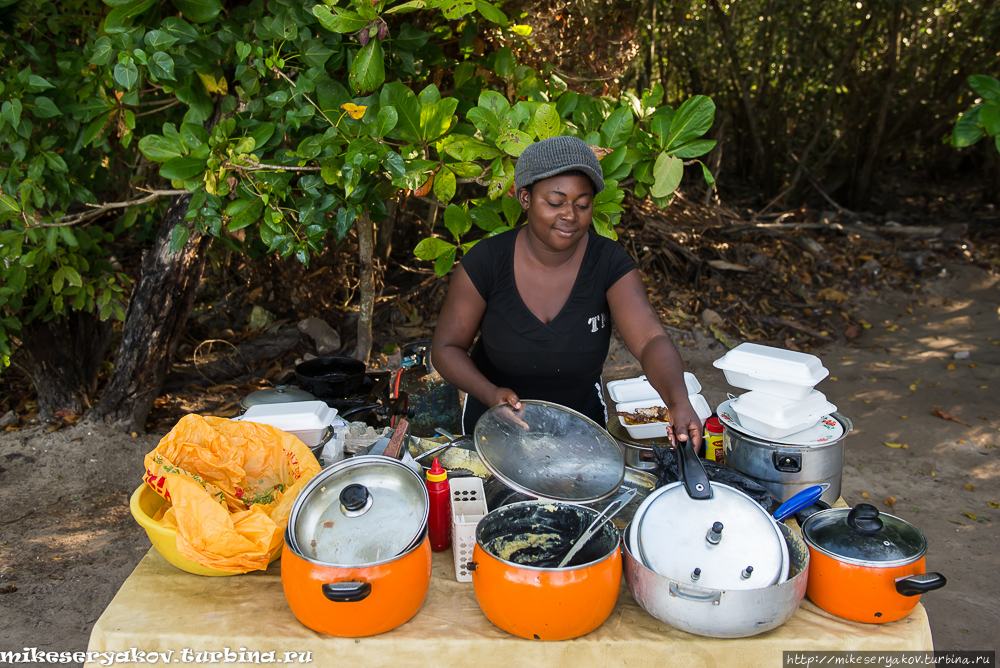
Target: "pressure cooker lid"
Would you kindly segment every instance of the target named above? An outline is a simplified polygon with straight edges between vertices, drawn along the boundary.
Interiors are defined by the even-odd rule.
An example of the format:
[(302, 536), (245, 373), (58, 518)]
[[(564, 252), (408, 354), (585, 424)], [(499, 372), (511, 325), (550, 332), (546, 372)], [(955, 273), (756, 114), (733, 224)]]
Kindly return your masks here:
[(427, 522), (429, 499), (425, 485), (418, 475), (401, 462), (380, 456), (362, 456), (348, 459), (325, 469), (310, 481), (297, 498), (290, 515), (289, 524), (292, 547), (308, 559), (332, 565), (359, 566), (384, 562), (403, 552), (419, 538)]
[(910, 563), (922, 557), (926, 552), (926, 538), (916, 527), (897, 517), (879, 512), (875, 506), (868, 504), (859, 504), (853, 508), (837, 508), (821, 511), (809, 517), (802, 529), (804, 538), (810, 546), (836, 559), (860, 565), (872, 565), (886, 567)]
[(711, 484), (712, 497), (708, 499), (692, 499), (681, 481), (662, 488), (649, 497), (646, 509), (640, 509), (637, 539), (642, 560), (649, 569), (672, 580), (712, 589), (737, 590), (764, 588), (780, 582), (787, 559), (787, 547), (779, 530), (768, 514), (747, 495), (727, 485)]
[(305, 401), (317, 401), (317, 397), (306, 391), (284, 385), (279, 385), (273, 388), (266, 388), (252, 392), (246, 396), (241, 401), (241, 405), (245, 409), (255, 405), (285, 403)]
[(618, 445), (602, 427), (582, 414), (560, 405), (542, 401), (521, 400), (522, 409), (515, 411), (506, 404), (490, 408), (478, 419), (474, 432), (476, 450), (484, 464), (494, 475), (511, 488), (524, 494), (541, 499), (574, 503), (584, 503), (603, 499), (617, 492), (624, 478), (625, 462)]

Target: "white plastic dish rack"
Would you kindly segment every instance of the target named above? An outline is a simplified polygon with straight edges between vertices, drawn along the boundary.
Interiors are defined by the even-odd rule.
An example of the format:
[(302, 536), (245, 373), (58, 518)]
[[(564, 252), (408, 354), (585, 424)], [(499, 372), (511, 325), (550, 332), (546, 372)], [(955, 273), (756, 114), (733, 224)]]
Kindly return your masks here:
[(466, 566), (473, 558), (473, 552), (476, 542), (476, 529), (479, 521), (488, 513), (483, 482), (479, 477), (464, 477), (449, 480), (452, 502), (452, 543), (456, 580), (460, 582), (472, 582), (472, 575)]

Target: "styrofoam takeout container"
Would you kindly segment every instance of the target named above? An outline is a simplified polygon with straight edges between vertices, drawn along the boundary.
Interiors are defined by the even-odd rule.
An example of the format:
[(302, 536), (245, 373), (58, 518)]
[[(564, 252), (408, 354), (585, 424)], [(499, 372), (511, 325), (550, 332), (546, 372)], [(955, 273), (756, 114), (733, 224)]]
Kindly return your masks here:
[[(615, 411), (632, 412), (639, 408), (665, 407), (665, 404), (644, 375), (639, 377), (612, 381), (607, 384), (609, 396), (616, 404)], [(701, 385), (693, 374), (685, 372), (684, 377), (686, 387), (689, 393), (689, 400), (702, 423), (713, 414), (708, 403), (700, 393)], [(632, 425), (628, 425), (620, 415), (616, 417), (632, 438), (643, 439), (666, 437), (668, 432), (668, 422), (660, 422)]]
[(272, 404), (259, 404), (251, 406), (243, 415), (236, 419), (269, 425), (296, 436), (306, 445), (312, 449), (322, 443), (329, 427), (344, 424), (343, 420), (337, 414), (337, 410), (330, 407), (323, 401), (304, 401)]
[(727, 382), (736, 387), (793, 400), (803, 400), (829, 373), (818, 357), (804, 353), (744, 342), (713, 363), (715, 367), (724, 371)]
[(817, 390), (812, 390), (802, 400), (788, 399), (756, 391), (747, 392), (732, 400), (730, 405), (738, 415), (741, 425), (758, 435), (769, 438), (781, 438), (808, 429), (818, 423), (821, 418), (836, 411), (837, 407), (826, 399), (825, 395)]

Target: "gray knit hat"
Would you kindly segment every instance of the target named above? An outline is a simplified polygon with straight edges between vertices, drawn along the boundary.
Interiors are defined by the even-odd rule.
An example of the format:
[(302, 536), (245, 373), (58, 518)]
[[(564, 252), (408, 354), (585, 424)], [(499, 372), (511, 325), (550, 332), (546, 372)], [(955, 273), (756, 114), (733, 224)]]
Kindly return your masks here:
[(571, 170), (579, 170), (590, 178), (595, 188), (595, 195), (605, 188), (601, 166), (596, 156), (590, 147), (579, 138), (568, 136), (557, 136), (532, 144), (526, 148), (518, 159), (515, 169), (515, 187), (516, 191), (543, 180)]

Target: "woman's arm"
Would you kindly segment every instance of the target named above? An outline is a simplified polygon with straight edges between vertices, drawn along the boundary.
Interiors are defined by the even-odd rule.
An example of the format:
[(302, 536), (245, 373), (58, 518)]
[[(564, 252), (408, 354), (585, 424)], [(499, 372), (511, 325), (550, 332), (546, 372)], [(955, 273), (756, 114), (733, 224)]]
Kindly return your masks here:
[(447, 297), (439, 315), (432, 342), (432, 363), (446, 381), (473, 396), (487, 406), (493, 406), (507, 402), (516, 409), (520, 409), (519, 397), (510, 388), (500, 388), (489, 381), (473, 363), (468, 353), (480, 328), (487, 304), (460, 265), (453, 273)]
[(624, 342), (632, 354), (638, 359), (647, 378), (669, 408), (672, 436), (681, 441), (691, 438), (696, 448), (700, 449), (702, 438), (702, 424), (690, 403), (683, 375), (683, 362), (676, 348), (665, 332), (650, 304), (637, 269), (633, 269), (614, 284), (607, 292), (607, 298), (613, 319)]

